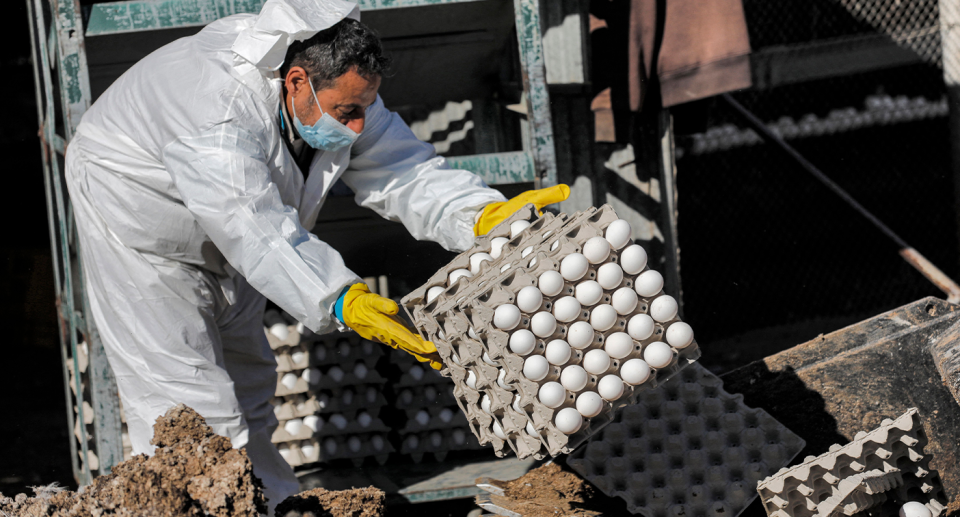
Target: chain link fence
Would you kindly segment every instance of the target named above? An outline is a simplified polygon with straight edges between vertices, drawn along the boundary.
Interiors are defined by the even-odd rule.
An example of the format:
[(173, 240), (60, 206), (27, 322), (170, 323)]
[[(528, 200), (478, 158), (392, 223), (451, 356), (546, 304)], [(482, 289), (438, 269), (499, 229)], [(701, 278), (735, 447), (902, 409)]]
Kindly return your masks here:
[[(898, 247), (777, 148), (762, 142), (721, 98), (713, 98), (672, 109), (676, 123), (681, 261), (686, 319), (696, 323), (703, 343), (724, 341), (731, 346), (718, 354), (718, 362), (730, 366), (761, 357), (878, 313), (940, 292), (898, 256)], [(937, 0), (794, 0), (779, 2), (744, 0), (753, 51), (879, 33), (920, 56), (913, 64), (737, 93), (733, 96), (907, 241), (955, 279), (960, 271), (953, 175), (951, 171), (947, 97), (941, 68)], [(745, 329), (753, 329), (751, 337), (743, 338)]]

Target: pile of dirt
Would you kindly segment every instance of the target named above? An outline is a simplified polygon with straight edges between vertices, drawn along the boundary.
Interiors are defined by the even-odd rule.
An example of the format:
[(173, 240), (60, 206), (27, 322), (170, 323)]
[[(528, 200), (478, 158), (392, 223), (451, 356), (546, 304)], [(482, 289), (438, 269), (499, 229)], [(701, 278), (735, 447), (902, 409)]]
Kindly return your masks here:
[(492, 482), (504, 490), (504, 496), (491, 496), (494, 504), (505, 509), (509, 509), (526, 517), (585, 517), (602, 515), (603, 513), (589, 509), (591, 501), (596, 495), (592, 486), (575, 474), (564, 470), (557, 463), (549, 463), (531, 471), (516, 480), (505, 482)]
[(35, 488), (36, 497), (27, 497), (24, 493), (12, 498), (0, 497), (0, 514), (34, 517), (125, 517), (129, 516), (166, 517), (255, 517), (267, 511), (261, 481), (254, 476), (251, 462), (243, 449), (233, 449), (229, 439), (215, 434), (200, 415), (183, 404), (169, 410), (154, 426), (154, 438), (151, 443), (157, 446), (154, 456), (139, 455), (114, 467), (111, 474), (99, 477), (78, 492), (72, 492), (52, 487)]
[(287, 498), (276, 507), (275, 517), (379, 517), (383, 515), (385, 495), (383, 491), (373, 487), (339, 491), (328, 491), (322, 488), (313, 489)]

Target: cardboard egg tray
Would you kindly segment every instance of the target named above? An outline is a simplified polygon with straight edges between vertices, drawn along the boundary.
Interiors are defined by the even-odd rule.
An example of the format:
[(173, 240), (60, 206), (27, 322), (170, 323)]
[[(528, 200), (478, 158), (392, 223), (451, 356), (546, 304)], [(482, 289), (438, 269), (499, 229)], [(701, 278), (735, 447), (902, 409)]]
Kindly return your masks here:
[[(947, 503), (938, 474), (929, 467), (931, 455), (923, 453), (927, 440), (915, 407), (894, 420), (886, 419), (874, 431), (857, 433), (853, 441), (845, 446), (833, 445), (828, 452), (816, 457), (809, 456), (800, 464), (787, 469), (782, 469), (759, 483), (757, 487), (767, 515), (779, 517), (804, 517), (859, 509), (872, 516), (896, 516), (904, 502), (913, 501), (923, 503), (935, 517), (942, 513)], [(859, 486), (860, 495), (850, 493)]]
[(682, 514), (733, 517), (739, 515), (756, 496), (754, 488), (757, 482), (788, 463), (805, 446), (805, 442), (763, 410), (750, 408), (743, 403), (742, 395), (731, 395), (723, 390), (722, 381), (700, 365), (695, 363), (655, 389), (645, 391), (636, 404), (624, 407), (613, 421), (568, 458), (567, 464), (606, 495), (624, 499), (630, 512), (648, 517), (664, 517)]
[[(492, 326), (494, 310), (501, 304), (514, 303), (516, 294), (523, 287), (536, 285), (540, 274), (549, 270), (559, 270), (560, 261), (567, 255), (580, 252), (584, 243), (592, 237), (603, 236), (607, 226), (618, 218), (612, 208), (606, 205), (569, 216), (544, 216), (532, 222), (531, 226), (508, 241), (499, 259), (483, 262), (479, 274), (469, 278), (461, 278), (428, 304), (425, 296), (430, 287), (443, 284), (449, 272), (469, 264), (469, 255), (489, 250), (491, 237), (508, 235), (511, 222), (534, 216), (533, 207), (522, 210), (493, 229), (488, 236), (479, 238), (474, 248), (460, 255), (423, 285), (401, 301), (424, 338), (434, 342), (444, 363), (441, 374), (454, 380), (454, 396), (480, 443), (492, 446), (499, 457), (513, 452), (521, 458), (569, 453), (612, 420), (618, 408), (635, 403), (640, 393), (664, 381), (698, 358), (700, 353), (695, 341), (681, 350), (674, 349), (674, 359), (667, 367), (653, 370), (650, 379), (637, 386), (625, 385), (624, 395), (607, 403), (598, 416), (586, 420), (577, 432), (567, 435), (557, 429), (553, 421), (557, 411), (574, 405), (576, 395), (568, 392), (566, 403), (552, 410), (539, 402), (538, 393), (542, 383), (558, 379), (562, 367), (554, 365), (545, 380), (533, 382), (522, 375), (525, 358), (512, 352), (507, 345), (510, 334)], [(648, 311), (649, 304), (661, 294), (648, 298), (641, 297), (635, 312), (619, 318), (611, 329), (597, 333), (594, 343), (582, 350), (575, 350), (567, 365), (579, 363), (586, 352), (603, 346), (604, 339), (612, 333), (624, 331), (630, 316)], [(612, 250), (608, 258), (600, 264), (591, 264), (586, 275), (576, 282), (566, 282), (560, 294), (555, 297), (546, 296), (539, 310), (549, 311), (557, 298), (573, 295), (576, 283), (595, 278), (597, 269), (605, 263), (618, 261), (620, 250)], [(607, 374), (617, 372), (621, 363), (635, 357), (640, 357), (647, 344), (661, 340), (667, 327), (680, 319), (656, 323), (654, 334), (642, 342), (635, 342), (636, 348), (630, 356), (614, 362)], [(591, 307), (584, 307), (577, 319), (568, 323), (558, 322), (555, 335), (539, 340), (533, 354), (542, 354), (549, 340), (565, 337), (570, 324), (589, 320)], [(485, 413), (479, 406), (482, 395), (490, 397), (492, 411)], [(510, 332), (529, 327), (531, 314), (523, 314), (520, 325)], [(631, 287), (635, 275), (625, 275), (619, 287)], [(592, 375), (586, 389), (595, 388), (600, 376)], [(467, 384), (469, 371), (476, 375), (474, 387)], [(608, 302), (613, 290), (605, 290), (602, 303)]]
[[(395, 451), (384, 433), (369, 433), (364, 435), (342, 436), (334, 436), (281, 444), (279, 448), (282, 456), (293, 467), (321, 462), (329, 462), (341, 460), (349, 460), (357, 467), (361, 466), (366, 458), (371, 457), (378, 463), (382, 465), (388, 460), (390, 453)], [(356, 438), (359, 442), (359, 447), (356, 451), (350, 448), (350, 438)]]
[(443, 461), (448, 453), (455, 450), (472, 450), (482, 448), (463, 421), (462, 427), (440, 429), (429, 431), (403, 433), (399, 453), (408, 455), (417, 463), (422, 462), (426, 453), (431, 454), (436, 461)]

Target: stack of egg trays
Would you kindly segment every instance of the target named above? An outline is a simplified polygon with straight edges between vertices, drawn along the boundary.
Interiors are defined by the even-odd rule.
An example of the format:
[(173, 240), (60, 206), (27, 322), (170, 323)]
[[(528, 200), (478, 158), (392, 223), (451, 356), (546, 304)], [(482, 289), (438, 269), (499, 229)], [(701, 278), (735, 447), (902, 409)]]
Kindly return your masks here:
[[(562, 406), (552, 410), (538, 400), (539, 387), (544, 382), (559, 379), (560, 367), (552, 367), (550, 374), (540, 382), (529, 381), (522, 374), (524, 358), (510, 351), (508, 345), (509, 333), (494, 328), (492, 324), (494, 308), (505, 303), (515, 303), (515, 294), (524, 287), (536, 285), (540, 274), (548, 270), (559, 270), (560, 259), (570, 254), (581, 252), (583, 244), (592, 237), (603, 236), (607, 226), (618, 218), (612, 207), (591, 208), (568, 217), (545, 215), (508, 241), (498, 259), (482, 263), (479, 276), (461, 279), (428, 304), (425, 295), (430, 287), (441, 284), (450, 271), (467, 265), (471, 254), (489, 251), (492, 238), (508, 235), (513, 222), (530, 218), (535, 212), (530, 205), (493, 229), (487, 236), (479, 238), (475, 247), (462, 254), (402, 301), (424, 337), (436, 344), (445, 366), (441, 373), (454, 379), (454, 393), (473, 431), (482, 445), (492, 445), (497, 455), (502, 457), (512, 451), (522, 458), (569, 453), (611, 421), (619, 407), (636, 403), (639, 393), (662, 383), (701, 356), (696, 341), (677, 352), (674, 360), (667, 367), (652, 370), (650, 379), (638, 386), (624, 385), (624, 395), (616, 401), (606, 403), (601, 414), (585, 421), (580, 430), (570, 435), (560, 432), (553, 423), (554, 413), (575, 403), (574, 395)], [(589, 308), (576, 319), (568, 324), (558, 323), (555, 335), (538, 341), (536, 352), (542, 354), (548, 340), (564, 337), (570, 323), (589, 320)], [(647, 311), (651, 299), (641, 298), (633, 314), (619, 318), (614, 327), (602, 334), (624, 331), (629, 317)], [(604, 263), (617, 261), (619, 250), (613, 250), (603, 263), (591, 265), (583, 280), (595, 279), (597, 269)], [(663, 341), (664, 328), (679, 319), (657, 323), (654, 334), (646, 341)], [(578, 363), (589, 349), (602, 347), (602, 337), (586, 349), (573, 351)], [(484, 394), (492, 401), (490, 414), (481, 410), (479, 401)], [(575, 283), (566, 282), (558, 297), (574, 294)], [(642, 344), (627, 359), (613, 361), (613, 370), (618, 369), (621, 362), (642, 354)], [(466, 381), (468, 368), (476, 373), (476, 388), (471, 388)], [(529, 326), (529, 317), (525, 314), (516, 330)], [(594, 388), (599, 377), (591, 375), (586, 389)], [(551, 301), (545, 298), (541, 310), (551, 310)], [(500, 427), (506, 439), (496, 435), (493, 423)], [(632, 287), (632, 281), (626, 277), (620, 287)], [(610, 302), (607, 294), (602, 303)], [(505, 378), (499, 378), (500, 368)]]
[[(388, 361), (404, 372), (394, 384), (392, 405), (406, 415), (406, 424), (398, 432), (399, 440), (398, 449), (401, 454), (409, 455), (414, 462), (422, 462), (425, 454), (430, 453), (436, 461), (442, 461), (450, 451), (473, 450), (481, 448), (471, 431), (464, 415), (460, 410), (453, 394), (454, 386), (450, 379), (444, 377), (424, 363), (420, 363), (411, 355), (399, 350), (392, 350)], [(421, 413), (429, 415), (429, 419), (424, 425), (418, 420)]]
[[(386, 380), (376, 371), (376, 362), (383, 354), (383, 346), (361, 338), (353, 333), (334, 333), (318, 336), (297, 326), (290, 326), (287, 338), (282, 341), (268, 331), (266, 335), (277, 359), (278, 382), (273, 405), (280, 424), (271, 438), (292, 466), (348, 459), (358, 466), (369, 456), (381, 464), (385, 463), (393, 449), (386, 437), (390, 430), (379, 417), (380, 409), (388, 403), (382, 393)], [(292, 419), (302, 418), (316, 414), (319, 418), (316, 432), (304, 424), (294, 436), (285, 429), (285, 424)], [(301, 374), (309, 368), (314, 368), (321, 373), (319, 380), (311, 384)], [(297, 380), (292, 389), (282, 383), (283, 376), (289, 373), (297, 374)], [(370, 420), (365, 426), (358, 419), (361, 413), (369, 414)], [(294, 362), (294, 352), (303, 352), (303, 359)]]
[(927, 440), (916, 408), (911, 408), (895, 420), (884, 419), (879, 427), (869, 432), (858, 432), (851, 443), (844, 446), (833, 444), (827, 452), (819, 456), (807, 456), (800, 465), (782, 469), (759, 483), (757, 488), (766, 512), (770, 517), (812, 517), (818, 514), (818, 504), (839, 493), (839, 483), (848, 477), (876, 470), (886, 473), (899, 470), (903, 482), (901, 486), (883, 494), (885, 500), (881, 505), (864, 511), (861, 515), (892, 517), (898, 515), (900, 507), (908, 501), (923, 503), (935, 517), (943, 512), (948, 501), (945, 495), (937, 472), (930, 469), (931, 455), (923, 453)]
[(665, 517), (685, 514), (719, 517), (737, 517), (757, 495), (754, 488), (761, 479), (789, 463), (805, 447), (805, 442), (762, 409), (750, 408), (744, 404), (742, 395), (732, 395), (723, 390), (722, 381), (699, 364), (694, 364), (655, 389), (644, 391), (637, 404), (622, 409), (613, 422), (567, 458), (567, 465), (606, 495), (625, 499), (629, 512), (650, 517)]

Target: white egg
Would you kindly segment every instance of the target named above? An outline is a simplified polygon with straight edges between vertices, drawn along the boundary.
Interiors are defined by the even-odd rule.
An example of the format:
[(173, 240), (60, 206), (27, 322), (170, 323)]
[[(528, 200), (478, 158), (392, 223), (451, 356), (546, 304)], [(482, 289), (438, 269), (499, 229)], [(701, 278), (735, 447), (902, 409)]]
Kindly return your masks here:
[(444, 290), (444, 286), (434, 286), (429, 288), (426, 294), (426, 303), (430, 303), (438, 297)]
[(338, 444), (334, 438), (330, 437), (325, 440), (323, 444), (324, 449), (326, 450), (328, 454), (332, 455), (336, 453), (338, 449)]
[(358, 362), (355, 366), (353, 370), (354, 376), (361, 380), (365, 378), (368, 373), (368, 369), (363, 362)]
[(622, 359), (628, 356), (634, 349), (634, 341), (627, 333), (621, 332), (616, 332), (607, 337), (604, 344), (604, 349), (611, 358), (618, 359)]
[(609, 401), (614, 401), (620, 398), (624, 392), (624, 384), (620, 377), (610, 374), (612, 375), (607, 375), (600, 379), (597, 386), (598, 392), (601, 397)]
[(639, 300), (638, 296), (634, 290), (628, 287), (623, 287), (616, 290), (612, 295), (611, 304), (620, 315), (629, 315), (636, 309)]
[(289, 463), (293, 459), (294, 451), (286, 444), (280, 444), (279, 448), (279, 452), (284, 460)]
[(663, 368), (669, 365), (673, 359), (673, 351), (669, 345), (663, 342), (658, 341), (650, 344), (643, 350), (643, 359), (648, 365), (654, 368)]
[(594, 349), (585, 354), (582, 361), (583, 367), (586, 371), (592, 374), (601, 374), (605, 372), (609, 369), (611, 362), (610, 357), (604, 350)]
[(428, 412), (424, 410), (419, 410), (415, 417), (415, 421), (422, 426), (426, 426), (430, 420), (430, 416)]
[(543, 298), (541, 291), (535, 286), (528, 286), (523, 288), (518, 292), (516, 297), (517, 305), (522, 312), (530, 313), (534, 312), (540, 308)]
[(337, 429), (344, 429), (348, 424), (347, 419), (341, 414), (335, 414), (330, 417), (329, 422), (333, 424)]
[(551, 312), (538, 312), (532, 316), (530, 326), (533, 334), (539, 337), (549, 337), (555, 333), (557, 325), (556, 318)]
[(474, 275), (480, 274), (481, 265), (484, 261), (491, 262), (495, 259), (492, 255), (483, 252), (479, 252), (474, 254), (469, 257), (470, 265), (470, 272)]
[(581, 279), (587, 272), (589, 268), (589, 264), (585, 256), (579, 253), (571, 253), (562, 259), (560, 267), (561, 276), (568, 281), (576, 281)]
[(675, 348), (680, 349), (687, 347), (693, 342), (694, 335), (691, 326), (687, 323), (678, 321), (673, 323), (667, 328), (666, 335), (666, 342)]
[(455, 444), (460, 445), (464, 444), (466, 440), (466, 436), (465, 432), (461, 429), (454, 429), (451, 435)]
[(529, 221), (523, 220), (514, 221), (510, 226), (511, 239), (532, 225)]
[(630, 318), (627, 325), (627, 332), (632, 338), (638, 341), (642, 341), (648, 338), (653, 334), (655, 327), (654, 321), (648, 314), (637, 314)]
[(566, 392), (562, 385), (559, 383), (551, 381), (543, 384), (539, 389), (538, 398), (543, 404), (549, 408), (556, 408), (560, 406), (564, 403), (566, 396)]
[(490, 244), (491, 246), (490, 255), (495, 259), (500, 257), (502, 253), (502, 249), (504, 245), (510, 240), (505, 237), (497, 237), (490, 240)]
[[(510, 337), (509, 344), (510, 350), (519, 355), (524, 356), (532, 352), (536, 345), (536, 339), (534, 335), (530, 330), (524, 329), (516, 330)], [(531, 322), (531, 327), (536, 328), (535, 326), (536, 314)], [(547, 313), (551, 318), (553, 317)]]
[(676, 300), (672, 297), (668, 295), (663, 295), (653, 300), (650, 305), (650, 314), (653, 319), (659, 322), (667, 322), (675, 318), (678, 312), (678, 305)]
[(523, 414), (524, 412), (520, 404), (521, 404), (521, 396), (518, 394), (516, 394), (513, 400), (511, 405), (514, 410), (519, 413)]
[(299, 433), (303, 426), (303, 422), (300, 418), (296, 418), (286, 422), (284, 425), (284, 430), (292, 436), (296, 436)]
[(377, 389), (373, 387), (368, 387), (365, 394), (365, 397), (368, 403), (372, 403), (376, 401), (378, 393)]
[(304, 362), (307, 357), (306, 351), (301, 350), (295, 350), (291, 355), (291, 359), (294, 364), (300, 364)]
[(632, 233), (632, 229), (630, 225), (626, 220), (619, 219), (609, 224), (605, 231), (605, 237), (613, 249), (617, 250), (623, 247), (630, 241)]
[(638, 295), (649, 298), (659, 293), (662, 289), (664, 281), (662, 275), (658, 272), (653, 270), (649, 270), (642, 273), (636, 278), (634, 287)]
[(366, 428), (371, 425), (373, 420), (371, 416), (365, 412), (361, 412), (357, 417), (357, 421), (361, 427)]
[(353, 436), (348, 439), (348, 447), (351, 452), (358, 452), (361, 450), (362, 444), (361, 440), (357, 436)]
[(313, 443), (309, 442), (303, 442), (300, 447), (302, 453), (305, 458), (313, 458), (317, 452), (316, 447)]
[(525, 431), (531, 436), (539, 438), (539, 433), (537, 433), (532, 423), (528, 421), (525, 427)]
[(323, 420), (319, 416), (315, 415), (309, 415), (303, 418), (303, 424), (315, 432), (322, 430), (323, 426)]
[(351, 354), (351, 345), (348, 340), (342, 340), (338, 342), (338, 351), (341, 356), (346, 357)]
[(533, 252), (534, 248), (533, 246), (528, 246), (521, 251), (521, 258), (524, 258), (528, 256)]
[(285, 373), (281, 379), (281, 384), (289, 390), (293, 389), (297, 383), (298, 377), (295, 373)]
[(533, 355), (525, 359), (523, 369), (524, 376), (533, 381), (537, 382), (545, 378), (549, 372), (550, 366), (546, 358), (539, 355)]
[(497, 366), (497, 362), (495, 361), (489, 356), (488, 352), (484, 351), (481, 358), (483, 362), (484, 362), (492, 366)]
[(581, 305), (574, 296), (566, 296), (559, 299), (554, 302), (553, 313), (557, 320), (561, 322), (569, 322), (574, 320), (581, 314)]
[(465, 382), (471, 389), (476, 389), (477, 376), (475, 372), (471, 370), (467, 370), (467, 376)]
[(286, 340), (289, 336), (289, 331), (288, 326), (284, 323), (276, 323), (269, 328), (269, 332), (275, 337), (280, 340)]
[(412, 434), (407, 436), (404, 440), (405, 444), (404, 444), (408, 450), (416, 450), (419, 445), (419, 440), (417, 436)]
[(505, 304), (497, 307), (495, 310), (493, 321), (496, 327), (503, 330), (511, 330), (517, 326), (521, 320), (521, 313), (519, 309), (516, 305), (509, 304)]
[(904, 504), (899, 511), (899, 517), (932, 517), (932, 512), (923, 504), (919, 502), (911, 501)]
[(496, 436), (502, 440), (506, 440), (507, 438), (502, 428), (498, 422), (494, 421), (492, 427), (493, 432)]
[(617, 263), (606, 263), (598, 268), (597, 273), (597, 282), (605, 289), (615, 289), (620, 285), (623, 279), (623, 270)]
[(342, 394), (341, 399), (344, 405), (348, 406), (353, 403), (352, 402), (354, 394), (353, 390), (347, 390)]
[(500, 268), (501, 273), (506, 271), (512, 267), (512, 263), (506, 263)]
[(505, 380), (506, 372), (504, 369), (500, 369), (498, 375), (497, 383), (501, 388), (505, 389), (509, 389), (509, 387), (506, 383)]
[(422, 379), (424, 374), (423, 368), (418, 365), (414, 365), (407, 371), (414, 379), (418, 381)]
[(591, 280), (587, 280), (578, 284), (575, 289), (575, 297), (582, 305), (587, 306), (595, 305), (597, 303), (603, 298), (603, 289), (598, 282)]
[(559, 272), (550, 270), (541, 274), (538, 280), (538, 286), (543, 295), (550, 296), (556, 296), (564, 289), (564, 280)]
[(373, 447), (375, 451), (381, 451), (384, 447), (384, 442), (383, 438), (379, 435), (375, 435), (371, 437), (370, 442)]
[(558, 430), (566, 434), (572, 434), (578, 431), (582, 425), (583, 419), (582, 415), (574, 408), (565, 408), (557, 412), (555, 419), (555, 424)]
[(442, 445), (443, 439), (442, 435), (438, 432), (434, 432), (430, 434), (430, 439), (431, 443), (434, 448), (438, 448)]
[(582, 246), (583, 254), (591, 264), (598, 264), (603, 262), (609, 257), (610, 251), (610, 243), (602, 237), (597, 236), (590, 239)]
[(584, 388), (588, 381), (589, 377), (584, 368), (578, 365), (570, 365), (563, 369), (560, 376), (560, 382), (566, 389), (572, 392), (578, 392)]
[(559, 240), (552, 242), (552, 244), (550, 250), (553, 251), (560, 247), (560, 243)]
[(620, 252), (619, 263), (626, 274), (635, 275), (641, 272), (647, 264), (647, 255), (644, 249), (640, 245), (634, 244), (629, 246)]
[(340, 382), (344, 377), (344, 373), (342, 369), (336, 366), (334, 366), (327, 372), (330, 377), (336, 382)]
[(603, 410), (603, 401), (601, 397), (598, 393), (591, 391), (582, 392), (577, 398), (576, 403), (576, 409), (584, 418), (591, 418), (596, 416)]
[(439, 416), (440, 420), (445, 423), (449, 423), (453, 418), (454, 413), (448, 408), (445, 408), (440, 411)]
[(617, 320), (617, 311), (610, 305), (606, 304), (602, 304), (597, 306), (591, 311), (590, 322), (593, 328), (598, 331), (603, 332), (608, 330), (613, 327)]
[(461, 278), (469, 278), (474, 276), (469, 270), (465, 269), (457, 269), (448, 274), (448, 285), (453, 285)]
[(571, 353), (571, 347), (567, 342), (561, 339), (556, 339), (549, 342), (546, 346), (544, 354), (549, 363), (556, 365), (563, 365), (570, 359)]
[(313, 350), (313, 355), (317, 361), (325, 361), (327, 354), (327, 347), (319, 343)]
[(567, 341), (573, 348), (582, 349), (586, 347), (594, 341), (595, 335), (594, 330), (590, 323), (585, 321), (579, 321), (570, 325), (567, 332)]
[(435, 400), (437, 396), (437, 392), (435, 388), (431, 386), (427, 386), (424, 390), (423, 393), (426, 400), (431, 402)]
[(474, 328), (472, 327), (468, 327), (468, 336), (473, 339), (478, 340), (479, 340), (479, 338)]

